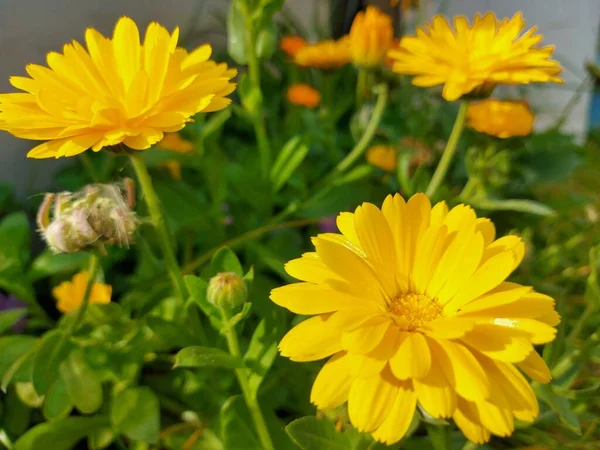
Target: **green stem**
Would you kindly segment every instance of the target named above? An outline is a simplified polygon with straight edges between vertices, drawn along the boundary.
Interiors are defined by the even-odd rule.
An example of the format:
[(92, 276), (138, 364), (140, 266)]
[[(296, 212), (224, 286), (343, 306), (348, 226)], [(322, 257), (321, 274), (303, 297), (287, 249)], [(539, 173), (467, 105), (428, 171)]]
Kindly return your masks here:
[(99, 180), (95, 170), (88, 155), (84, 152), (79, 155), (79, 159), (88, 175), (94, 183), (97, 183)]
[(143, 192), (148, 208), (154, 228), (155, 228), (159, 243), (172, 284), (179, 298), (183, 301), (186, 292), (181, 273), (175, 254), (171, 245), (171, 241), (160, 205), (158, 197), (154, 189), (150, 175), (140, 153), (131, 153), (130, 158)]
[(452, 130), (449, 139), (442, 155), (442, 157), (437, 167), (426, 191), (426, 193), (430, 198), (434, 195), (444, 180), (456, 151), (458, 143), (464, 127), (468, 105), (468, 101), (462, 101)]
[(91, 291), (93, 286), (98, 269), (99, 265), (99, 259), (95, 252), (90, 254), (90, 261), (88, 271), (89, 277), (85, 289), (84, 294), (81, 305), (77, 312), (77, 314), (69, 329), (69, 332), (72, 333), (77, 330), (78, 327), (84, 317), (89, 305)]
[(368, 70), (360, 68), (358, 72), (356, 87), (356, 99), (355, 97), (356, 108), (359, 108), (363, 104), (366, 97), (366, 94), (368, 82)]
[(373, 138), (381, 120), (388, 101), (388, 87), (384, 83), (376, 87), (377, 95), (377, 100), (370, 120), (362, 136), (355, 146), (350, 152), (333, 170), (330, 176), (326, 180), (328, 181), (346, 170), (358, 160), (366, 150)]
[(579, 102), (582, 96), (587, 90), (591, 80), (590, 76), (587, 76), (579, 85), (571, 98), (567, 103), (563, 109), (560, 115), (555, 123), (551, 128), (553, 130), (559, 130), (570, 115), (575, 107)]
[(458, 198), (463, 201), (468, 202), (471, 198), (473, 195), (475, 190), (476, 190), (478, 182), (474, 177), (470, 177), (467, 182), (465, 186), (459, 195)]
[[(240, 1), (240, 9), (244, 19), (244, 45), (246, 54), (248, 69), (248, 76), (253, 87), (257, 92), (261, 92), (261, 85), (260, 62), (256, 53), (256, 32), (251, 14), (246, 1)], [(248, 111), (253, 116), (252, 123), (256, 135), (261, 164), (262, 175), (265, 180), (269, 179), (272, 155), (269, 141), (267, 136), (262, 104), (262, 95), (258, 95), (259, 100), (255, 111)]]
[[(247, 406), (251, 414), (260, 441), (262, 446), (263, 450), (276, 450), (271, 439), (267, 426), (256, 397), (251, 391), (248, 379), (249, 369), (235, 369), (235, 373), (241, 389)], [(235, 357), (241, 358), (241, 354), (238, 339), (234, 327), (230, 326), (226, 326), (226, 333), (225, 335), (230, 353)], [(224, 317), (226, 324), (229, 319)]]

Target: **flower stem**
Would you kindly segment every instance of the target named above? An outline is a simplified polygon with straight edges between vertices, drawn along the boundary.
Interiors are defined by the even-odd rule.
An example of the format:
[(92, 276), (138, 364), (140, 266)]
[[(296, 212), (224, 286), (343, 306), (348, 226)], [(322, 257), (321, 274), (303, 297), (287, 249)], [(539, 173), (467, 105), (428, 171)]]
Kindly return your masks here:
[(455, 122), (448, 141), (441, 158), (427, 189), (426, 193), (429, 197), (433, 196), (442, 183), (447, 173), (457, 148), (458, 143), (464, 127), (468, 103), (467, 101), (462, 101)]
[[(261, 94), (261, 85), (260, 62), (256, 52), (256, 33), (251, 12), (248, 7), (245, 1), (240, 1), (240, 9), (244, 19), (245, 30), (244, 35), (244, 46), (246, 54), (248, 69), (248, 76), (254, 90)], [(265, 180), (269, 179), (272, 158), (270, 144), (267, 136), (262, 104), (262, 94), (257, 97), (259, 99), (254, 111), (248, 111), (252, 116), (252, 123), (256, 136), (260, 158), (262, 175)]]
[(356, 92), (355, 105), (358, 109), (364, 102), (368, 85), (368, 70), (360, 68), (358, 72), (356, 87)]
[(427, 425), (427, 432), (432, 445), (435, 450), (450, 450), (450, 445), (448, 431), (446, 426)]
[(69, 329), (69, 333), (76, 331), (80, 323), (83, 319), (88, 308), (89, 304), (90, 296), (91, 292), (99, 266), (99, 259), (96, 253), (92, 252), (90, 255), (90, 259), (88, 271), (89, 277), (85, 289), (84, 294), (81, 305), (77, 312), (77, 314)]
[(334, 168), (329, 177), (327, 177), (328, 180), (342, 173), (346, 170), (360, 158), (367, 148), (375, 134), (381, 120), (388, 101), (388, 88), (386, 84), (381, 84), (375, 88), (377, 95), (377, 100), (370, 120), (362, 136), (355, 146), (347, 156)]
[[(256, 397), (256, 394), (252, 393), (250, 387), (248, 379), (249, 369), (234, 369), (247, 406), (251, 414), (263, 450), (276, 450), (269, 433), (267, 426)], [(241, 358), (241, 354), (237, 335), (234, 327), (230, 325), (226, 325), (225, 335), (230, 353), (235, 357)], [(227, 324), (228, 318), (224, 318)]]
[(186, 290), (183, 281), (180, 269), (171, 244), (171, 240), (168, 232), (163, 214), (161, 210), (158, 197), (154, 189), (149, 173), (140, 153), (131, 153), (130, 158), (143, 192), (146, 201), (153, 225), (156, 231), (159, 243), (171, 281), (178, 297), (183, 301)]

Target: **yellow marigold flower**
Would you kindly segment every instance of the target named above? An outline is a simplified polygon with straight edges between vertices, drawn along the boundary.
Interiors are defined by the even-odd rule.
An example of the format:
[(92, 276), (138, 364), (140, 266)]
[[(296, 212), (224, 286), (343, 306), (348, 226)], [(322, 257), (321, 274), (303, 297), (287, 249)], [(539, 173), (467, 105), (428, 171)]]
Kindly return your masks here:
[(479, 132), (502, 138), (508, 138), (514, 136), (525, 136), (531, 134), (533, 127), (534, 117), (527, 103), (526, 102), (504, 101), (493, 99), (486, 100), (469, 104), (467, 112), (467, 124)]
[(398, 153), (395, 147), (387, 145), (376, 145), (369, 148), (366, 157), (367, 161), (372, 165), (378, 167), (387, 172), (392, 172), (396, 170)]
[(309, 108), (315, 108), (321, 103), (321, 97), (320, 92), (306, 84), (298, 83), (289, 87), (286, 94), (287, 100), (292, 104)]
[(316, 250), (286, 264), (287, 273), (303, 282), (273, 289), (270, 300), (297, 314), (314, 315), (291, 329), (279, 343), (280, 353), (294, 361), (312, 361), (330, 357), (312, 384), (311, 401), (320, 409), (336, 408), (347, 401), (350, 421), (358, 430), (371, 433), (379, 442), (394, 443), (401, 439), (410, 425), (417, 403), (435, 418), (452, 418), (468, 439), (476, 443), (486, 442), (491, 435), (508, 436), (514, 431), (514, 419), (531, 422), (538, 415), (538, 404), (533, 391), (519, 369), (538, 382), (550, 381), (550, 371), (533, 346), (553, 341), (560, 318), (554, 308), (554, 300), (528, 287), (505, 281), (520, 263), (524, 255), (524, 243), (518, 236), (506, 236), (496, 240), (494, 224), (488, 218), (478, 218), (470, 206), (458, 205), (449, 211), (444, 201), (432, 207), (426, 194), (416, 194), (407, 202), (398, 194), (386, 198), (381, 209), (365, 202), (352, 213), (341, 213), (336, 220), (341, 234), (325, 233), (312, 239)]
[(351, 60), (359, 66), (370, 68), (375, 67), (381, 64), (385, 58), (388, 51), (394, 43), (392, 17), (383, 13), (376, 6), (368, 6), (365, 12), (359, 12), (356, 16), (352, 24), (349, 34), (349, 51)]
[(158, 146), (165, 150), (171, 151), (179, 153), (186, 153), (193, 152), (195, 148), (193, 143), (182, 138), (180, 134), (176, 132), (171, 133), (165, 133), (163, 139), (159, 142)]
[[(79, 309), (82, 303), (89, 277), (89, 274), (86, 270), (75, 274), (71, 281), (67, 281), (63, 282), (53, 289), (52, 293), (57, 301), (57, 306), (58, 310), (64, 313), (68, 313)], [(98, 282), (94, 282), (90, 293), (89, 300), (89, 304), (106, 304), (111, 302), (112, 286)]]
[(31, 150), (27, 157), (38, 158), (73, 156), (91, 148), (95, 151), (121, 143), (135, 150), (143, 150), (160, 141), (164, 132), (178, 131), (196, 113), (220, 110), (230, 104), (230, 99), (224, 97), (236, 88), (230, 81), (237, 71), (210, 60), (211, 45), (204, 45), (189, 53), (184, 49), (176, 47), (180, 31), (176, 27), (172, 34), (159, 24), (151, 23), (147, 28), (145, 38), (141, 44), (138, 28), (130, 18), (123, 17), (116, 23), (112, 40), (105, 37), (92, 28), (87, 29), (85, 36), (87, 51), (76, 40), (65, 45), (62, 53), (50, 52), (46, 58), (49, 68), (33, 64), (27, 66), (28, 77), (11, 77), (12, 85), (26, 92), (0, 95), (0, 128), (21, 138), (47, 141)]
[(307, 45), (306, 40), (300, 36), (290, 35), (291, 36), (286, 36), (281, 39), (279, 45), (280, 49), (284, 51), (288, 56), (292, 57), (302, 48)]
[(349, 40), (346, 35), (338, 40), (330, 40), (324, 41), (314, 44), (308, 44), (298, 50), (294, 59), (295, 63), (301, 66), (319, 69), (332, 69), (342, 67), (350, 62), (349, 47)]
[(563, 82), (557, 75), (562, 71), (559, 63), (550, 59), (553, 52), (553, 46), (539, 47), (543, 36), (535, 34), (536, 26), (521, 35), (525, 25), (521, 12), (516, 14), (510, 19), (504, 18), (501, 22), (491, 13), (486, 13), (483, 17), (477, 14), (471, 26), (464, 16), (454, 17), (454, 31), (443, 16), (439, 15), (434, 18), (431, 26), (418, 29), (416, 36), (405, 37), (401, 40), (399, 49), (391, 50), (388, 55), (395, 60), (393, 70), (398, 73), (414, 75), (413, 84), (422, 87), (428, 87), (443, 84), (443, 96), (446, 100), (453, 101), (468, 93), (475, 93), (479, 90), (489, 91), (497, 84), (525, 84), (533, 82)]

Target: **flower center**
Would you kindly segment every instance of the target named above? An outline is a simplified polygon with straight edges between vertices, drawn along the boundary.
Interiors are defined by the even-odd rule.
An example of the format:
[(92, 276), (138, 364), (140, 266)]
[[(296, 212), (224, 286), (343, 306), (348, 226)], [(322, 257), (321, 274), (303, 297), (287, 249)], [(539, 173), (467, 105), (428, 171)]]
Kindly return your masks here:
[(388, 311), (401, 330), (406, 331), (413, 331), (439, 317), (442, 313), (443, 308), (437, 301), (423, 294), (406, 293), (402, 293), (388, 304)]

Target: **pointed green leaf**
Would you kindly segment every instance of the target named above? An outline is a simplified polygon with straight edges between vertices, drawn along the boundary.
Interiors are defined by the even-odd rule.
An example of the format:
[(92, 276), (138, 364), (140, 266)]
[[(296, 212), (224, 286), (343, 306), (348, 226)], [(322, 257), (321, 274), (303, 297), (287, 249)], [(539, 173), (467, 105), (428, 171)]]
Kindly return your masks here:
[(125, 435), (131, 439), (153, 444), (158, 443), (160, 428), (160, 408), (158, 399), (152, 390), (146, 387), (137, 387), (133, 388), (127, 388), (116, 395), (111, 404), (111, 422), (113, 427), (119, 432)]
[(220, 367), (233, 369), (238, 368), (244, 368), (244, 361), (220, 349), (198, 346), (193, 346), (185, 348), (178, 352), (175, 358), (175, 363), (174, 367), (185, 367), (189, 368), (204, 367)]
[(286, 428), (287, 432), (295, 442), (304, 450), (351, 450), (351, 446), (349, 438), (345, 435), (336, 431), (333, 423), (326, 420), (320, 420), (315, 417), (308, 416), (296, 420), (290, 423)]
[(103, 402), (103, 394), (102, 385), (96, 374), (89, 365), (82, 351), (78, 349), (71, 352), (69, 356), (60, 366), (60, 376), (63, 380), (70, 398), (77, 409), (84, 414), (90, 414), (98, 410)]
[(68, 417), (64, 419), (40, 424), (30, 429), (15, 443), (14, 450), (57, 450), (70, 450), (79, 440), (101, 428), (108, 424), (108, 419), (104, 416), (96, 416), (92, 417)]
[(213, 276), (221, 272), (232, 272), (243, 278), (244, 276), (243, 268), (235, 253), (227, 247), (221, 247), (213, 256), (211, 260), (211, 273)]
[(62, 378), (58, 378), (50, 388), (46, 395), (42, 410), (44, 417), (48, 420), (54, 420), (67, 417), (71, 412), (74, 405), (67, 391), (67, 387), (64, 380)]
[(58, 377), (59, 373), (59, 367), (62, 361), (66, 359), (71, 349), (68, 337), (60, 330), (56, 329), (47, 333), (43, 336), (33, 360), (33, 365), (32, 380), (37, 393), (40, 394), (45, 394)]

